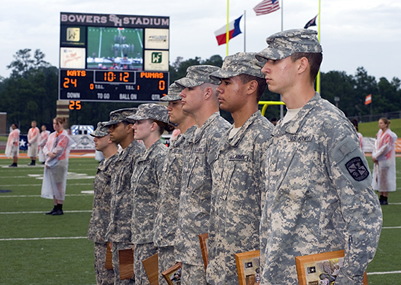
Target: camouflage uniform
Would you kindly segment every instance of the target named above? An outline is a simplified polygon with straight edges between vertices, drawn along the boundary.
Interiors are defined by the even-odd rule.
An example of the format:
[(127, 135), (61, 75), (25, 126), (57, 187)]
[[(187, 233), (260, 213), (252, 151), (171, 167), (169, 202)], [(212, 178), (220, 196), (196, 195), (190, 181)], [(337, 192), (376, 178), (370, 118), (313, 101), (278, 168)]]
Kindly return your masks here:
[(153, 242), (158, 248), (159, 274), (159, 284), (167, 284), (161, 273), (175, 264), (174, 245), (175, 235), (177, 228), (177, 224), (179, 204), (181, 188), (181, 180), (183, 160), (188, 154), (189, 141), (197, 126), (193, 126), (184, 133), (179, 135), (177, 139), (170, 144), (166, 157), (162, 172), (164, 177), (161, 179), (159, 201), (159, 209), (155, 221)]
[(273, 138), (267, 154), (267, 194), (261, 222), (261, 264), (264, 268), (261, 284), (294, 284), (298, 282), (295, 261), (296, 256), (306, 255), (345, 249), (345, 260), (335, 283), (340, 284), (362, 284), (362, 277), (369, 261), (373, 259), (380, 235), (382, 216), (377, 197), (371, 187), (371, 178), (365, 157), (359, 146), (359, 140), (353, 127), (342, 113), (317, 94), (301, 109), (294, 119), (285, 124), (278, 123), (273, 132)]
[[(364, 154), (361, 150), (355, 129), (341, 111), (315, 93), (314, 97), (310, 99), (294, 117), (286, 123), (279, 121), (273, 131), (273, 136), (266, 155), (267, 189), (266, 198), (261, 221), (261, 263), (263, 267), (261, 284), (298, 284), (295, 257), (338, 250), (345, 250), (344, 265), (340, 270), (335, 283), (342, 284), (362, 284), (363, 275), (369, 261), (373, 259), (379, 239), (382, 221), (382, 215), (377, 197), (371, 187), (371, 177)], [(276, 34), (268, 38), (269, 47), (257, 55), (263, 60), (284, 58), (295, 52), (322, 52), (316, 36), (316, 32), (309, 30), (291, 30)]]
[[(107, 241), (113, 242), (112, 253), (112, 262), (115, 275), (115, 284), (134, 284), (134, 279), (120, 280), (119, 263), (119, 250), (132, 249), (131, 236), (132, 199), (130, 188), (131, 184), (131, 177), (136, 160), (141, 156), (144, 151), (144, 146), (134, 140), (130, 143), (131, 144), (120, 152), (116, 161), (116, 171), (112, 174), (111, 183), (112, 198), (111, 201), (111, 210), (110, 221), (106, 235)], [(112, 125), (126, 120), (128, 116), (134, 114), (136, 110), (135, 108), (128, 108), (114, 111), (110, 113), (110, 121), (104, 125)]]
[[(142, 263), (143, 260), (157, 253), (157, 250), (153, 243), (153, 233), (154, 222), (158, 209), (159, 185), (161, 180), (164, 161), (167, 152), (167, 148), (160, 139), (149, 147), (141, 157), (137, 159), (131, 179), (131, 189), (133, 197), (132, 205), (133, 205), (131, 230), (132, 232), (132, 242), (135, 246), (134, 253), (134, 262), (135, 284), (150, 284)], [(142, 104), (135, 115), (128, 117), (128, 120), (141, 120), (150, 119), (168, 123), (168, 112), (165, 106), (153, 104)]]
[(116, 164), (118, 165), (116, 171), (112, 176), (111, 189), (112, 189), (111, 210), (110, 222), (106, 236), (107, 240), (113, 242), (113, 267), (116, 277), (115, 284), (133, 284), (133, 279), (125, 280), (119, 280), (119, 267), (118, 250), (127, 249), (132, 248), (131, 237), (132, 198), (132, 195), (130, 189), (133, 167), (138, 158), (144, 153), (144, 146), (134, 140), (128, 147), (122, 150), (117, 159)]
[[(97, 171), (94, 183), (94, 193), (93, 208), (87, 235), (89, 240), (95, 242), (94, 249), (95, 247), (95, 268), (97, 284), (114, 284), (114, 271), (105, 269), (105, 264), (107, 248), (107, 243), (105, 240), (106, 231), (110, 220), (110, 212), (111, 190), (110, 186), (111, 176), (116, 170), (115, 162), (118, 156), (117, 154), (116, 154), (100, 162)], [(108, 135), (108, 128), (103, 126), (102, 123), (98, 123), (98, 127), (91, 135), (95, 137), (102, 137)]]
[(265, 195), (263, 166), (267, 144), (273, 128), (271, 123), (257, 110), (245, 123), (234, 137), (228, 138), (229, 132), (233, 127), (223, 137), (219, 144), (218, 151), (212, 163), (213, 188), (212, 193), (212, 208), (210, 216), (209, 237), (208, 243), (209, 263), (207, 269), (207, 280), (209, 284), (239, 284), (238, 279), (235, 258), (236, 253), (259, 250), (259, 223), (261, 215), (262, 203)]
[(229, 127), (229, 123), (225, 120), (216, 112), (208, 118), (201, 128), (197, 129), (190, 141), (191, 146), (190, 155), (184, 160), (181, 187), (180, 206), (178, 220), (178, 227), (176, 236), (175, 251), (177, 260), (184, 263), (183, 270), (183, 284), (197, 284), (196, 281), (203, 285), (202, 280), (194, 279), (197, 277), (190, 277), (189, 283), (185, 283), (185, 274), (189, 271), (184, 269), (188, 265), (203, 268), (203, 262), (198, 235), (208, 232), (210, 212), (212, 183), (210, 160), (219, 140)]
[[(208, 241), (208, 251), (209, 263), (207, 269), (207, 280), (209, 284), (225, 284), (230, 285), (239, 283), (236, 266), (235, 254), (248, 251), (259, 250), (259, 225), (265, 193), (264, 181), (265, 181), (263, 168), (267, 143), (271, 136), (273, 125), (258, 111), (251, 115), (235, 134), (231, 135), (234, 124), (219, 142), (216, 155), (212, 161), (212, 176), (213, 180), (212, 201)], [(255, 58), (255, 53), (247, 53), (241, 52), (226, 57), (221, 68), (210, 75), (221, 80), (243, 75), (264, 79), (260, 64)]]

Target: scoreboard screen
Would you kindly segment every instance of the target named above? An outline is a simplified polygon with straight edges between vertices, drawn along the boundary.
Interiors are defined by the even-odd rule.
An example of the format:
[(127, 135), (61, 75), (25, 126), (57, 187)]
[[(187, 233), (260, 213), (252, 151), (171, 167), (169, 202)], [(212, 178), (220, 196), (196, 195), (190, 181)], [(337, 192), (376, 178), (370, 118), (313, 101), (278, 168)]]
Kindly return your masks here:
[(61, 12), (60, 19), (60, 54), (59, 89), (59, 100), (79, 101), (148, 102), (158, 101), (161, 97), (166, 95), (169, 83), (169, 17), (147, 16), (92, 14), (72, 13)]

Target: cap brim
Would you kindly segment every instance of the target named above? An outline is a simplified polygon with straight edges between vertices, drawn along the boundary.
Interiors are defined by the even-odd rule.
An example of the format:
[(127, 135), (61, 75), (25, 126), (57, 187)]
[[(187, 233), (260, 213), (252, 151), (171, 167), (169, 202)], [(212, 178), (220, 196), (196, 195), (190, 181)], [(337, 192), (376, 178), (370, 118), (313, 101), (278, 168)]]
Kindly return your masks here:
[(185, 88), (190, 87), (195, 87), (200, 85), (204, 82), (199, 82), (189, 78), (187, 78), (185, 77), (175, 81), (176, 84)]
[(168, 102), (171, 101), (175, 101), (183, 99), (178, 95), (167, 95), (159, 99), (162, 101), (166, 101)]
[(95, 132), (92, 132), (90, 135), (93, 137), (103, 137), (108, 135), (108, 133), (106, 134), (103, 133), (99, 134)]
[(105, 126), (109, 126), (117, 124), (123, 121), (121, 120), (111, 120), (113, 121), (104, 122), (103, 125)]
[(130, 115), (132, 116), (128, 116), (127, 119), (126, 117), (127, 121), (131, 122), (135, 121), (144, 120), (148, 118), (136, 115)]
[(260, 52), (258, 52), (255, 56), (256, 59), (261, 62), (264, 62), (270, 59), (271, 60), (276, 60), (283, 59), (291, 55), (292, 54), (290, 51), (280, 50), (268, 47)]

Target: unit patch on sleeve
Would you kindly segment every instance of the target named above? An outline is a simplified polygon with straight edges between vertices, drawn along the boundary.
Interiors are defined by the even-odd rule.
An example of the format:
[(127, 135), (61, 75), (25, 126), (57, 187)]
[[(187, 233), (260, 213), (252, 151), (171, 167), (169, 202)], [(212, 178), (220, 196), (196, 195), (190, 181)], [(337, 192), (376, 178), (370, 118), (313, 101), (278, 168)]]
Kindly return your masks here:
[(368, 177), (369, 176), (369, 172), (365, 165), (360, 157), (354, 157), (345, 164), (346, 168), (355, 181), (362, 181)]

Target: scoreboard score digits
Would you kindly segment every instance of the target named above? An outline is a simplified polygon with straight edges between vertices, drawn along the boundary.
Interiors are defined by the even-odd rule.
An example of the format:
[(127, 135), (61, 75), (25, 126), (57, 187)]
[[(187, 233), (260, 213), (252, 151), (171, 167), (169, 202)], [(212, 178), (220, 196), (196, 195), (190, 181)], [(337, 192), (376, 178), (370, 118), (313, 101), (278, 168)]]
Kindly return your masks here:
[(60, 12), (60, 57), (59, 80), (59, 100), (78, 101), (121, 102), (125, 101), (134, 102), (150, 102), (159, 101), (161, 97), (166, 95), (169, 83), (169, 17), (159, 16), (148, 16)]

